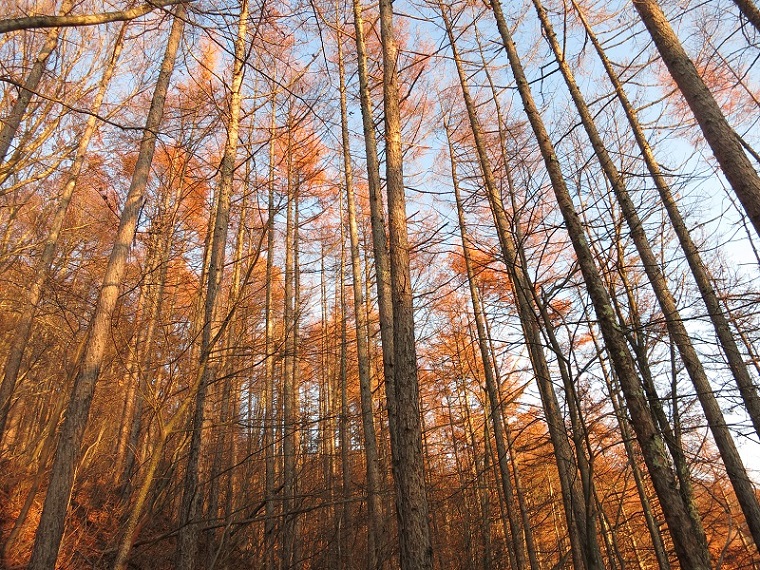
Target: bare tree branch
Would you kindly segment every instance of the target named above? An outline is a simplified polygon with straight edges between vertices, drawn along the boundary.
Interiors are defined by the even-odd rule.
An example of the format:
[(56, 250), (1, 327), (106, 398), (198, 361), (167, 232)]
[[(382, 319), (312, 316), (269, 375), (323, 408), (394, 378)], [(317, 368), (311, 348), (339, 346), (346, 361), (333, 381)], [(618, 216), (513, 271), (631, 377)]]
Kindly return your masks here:
[(185, 0), (163, 0), (155, 2), (150, 1), (132, 8), (119, 11), (104, 12), (95, 14), (65, 15), (56, 16), (52, 15), (40, 15), (0, 20), (0, 34), (23, 29), (86, 26), (97, 25), (105, 23), (120, 21), (126, 21), (138, 18), (154, 10), (187, 1)]

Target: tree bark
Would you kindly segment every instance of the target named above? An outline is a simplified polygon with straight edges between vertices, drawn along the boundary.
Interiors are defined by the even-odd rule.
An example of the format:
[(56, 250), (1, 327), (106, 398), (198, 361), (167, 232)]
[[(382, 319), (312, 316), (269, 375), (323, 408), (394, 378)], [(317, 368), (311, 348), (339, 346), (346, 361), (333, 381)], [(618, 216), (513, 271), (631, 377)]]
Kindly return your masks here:
[(0, 34), (20, 30), (38, 28), (59, 28), (66, 27), (87, 26), (119, 21), (129, 21), (140, 17), (160, 8), (165, 8), (188, 0), (164, 0), (159, 2), (151, 1), (135, 7), (118, 11), (113, 11), (100, 13), (75, 15), (65, 14), (69, 10), (61, 10), (65, 13), (59, 16), (44, 15), (23, 17), (0, 20)]
[(694, 519), (678, 493), (678, 486), (661, 438), (650, 414), (644, 393), (625, 339), (615, 319), (608, 293), (603, 284), (585, 236), (585, 232), (568, 190), (555, 152), (535, 102), (503, 13), (499, 0), (489, 0), (491, 5), (526, 114), (536, 137), (551, 183), (553, 191), (571, 241), (608, 350), (628, 404), (637, 438), (666, 518), (676, 551), (683, 566), (696, 570), (707, 570), (711, 565), (706, 543), (700, 539), (700, 521)]
[(413, 294), (411, 281), (405, 199), (398, 76), (398, 52), (393, 25), (393, 13), (392, 0), (380, 0), (381, 37), (383, 60), (383, 87), (385, 118), (386, 184), (388, 204), (390, 272), (393, 317), (393, 394), (396, 416), (391, 418), (390, 430), (396, 433), (392, 441), (393, 468), (395, 484), (400, 552), (400, 565), (402, 570), (432, 570), (432, 554), (424, 473), (421, 424), (414, 327)]
[[(483, 367), (484, 376), (496, 449), (500, 480), (504, 496), (512, 541), (511, 548), (515, 555), (516, 569), (523, 570), (527, 564), (522, 528), (517, 518), (517, 512), (509, 469), (509, 453), (505, 439), (505, 422), (488, 344), (485, 321), (470, 254), (470, 239), (467, 233), (454, 153), (449, 125), (445, 124), (449, 153), (452, 183), (455, 195), (460, 235), (472, 308), (475, 320), (477, 340)], [(444, 16), (448, 30), (448, 19)]]
[(215, 373), (215, 369), (210, 364), (213, 338), (218, 330), (214, 322), (218, 307), (223, 274), (230, 217), (230, 208), (238, 146), (242, 100), (242, 84), (245, 70), (249, 5), (247, 0), (241, 0), (234, 54), (234, 59), (230, 89), (230, 102), (226, 141), (219, 170), (220, 176), (216, 199), (216, 208), (211, 243), (201, 337), (199, 366), (201, 381), (195, 396), (195, 407), (191, 423), (191, 440), (184, 482), (180, 519), (180, 530), (177, 545), (177, 569), (182, 570), (194, 570), (198, 556), (199, 531), (198, 520), (203, 502), (198, 488), (205, 405), (207, 388)]
[(510, 226), (491, 166), (482, 132), (448, 17), (440, 5), (456, 67), (487, 195), (504, 260), (510, 274), (520, 319), (541, 399), (557, 463), (573, 560), (576, 568), (599, 568), (602, 564), (593, 521), (589, 516), (583, 496), (583, 490), (578, 484), (578, 465), (569, 441), (543, 348), (539, 325), (533, 304), (532, 288), (510, 234)]
[(185, 6), (179, 4), (174, 17), (172, 27), (146, 121), (137, 161), (130, 186), (120, 218), (119, 226), (91, 323), (88, 337), (65, 415), (53, 464), (51, 477), (39, 525), (36, 534), (29, 570), (54, 570), (62, 535), (74, 477), (74, 471), (82, 452), (81, 446), (95, 388), (111, 331), (111, 317), (115, 309), (131, 243), (142, 206), (169, 83), (184, 27)]
[(753, 0), (733, 0), (735, 5), (739, 8), (740, 12), (751, 24), (760, 34), (760, 10), (754, 2)]
[(598, 160), (613, 190), (643, 264), (644, 269), (663, 313), (668, 331), (693, 384), (729, 477), (756, 544), (760, 546), (760, 507), (755, 492), (704, 369), (684, 325), (673, 296), (647, 237), (640, 219), (621, 176), (606, 149), (588, 107), (565, 57), (547, 14), (539, 0), (532, 0), (544, 31), (544, 36), (550, 45)]
[[(349, 235), (352, 277), (352, 285), (359, 382), (361, 414), (366, 466), (368, 535), (368, 550), (367, 569), (374, 570), (378, 565), (378, 552), (379, 534), (382, 527), (381, 514), (381, 505), (378, 493), (380, 486), (380, 472), (374, 423), (368, 342), (369, 333), (366, 313), (364, 309), (363, 283), (360, 261), (360, 250), (353, 173), (351, 161), (344, 60), (342, 47), (343, 41), (342, 34), (339, 30), (337, 38), (341, 119), (341, 135)], [(339, 22), (336, 29), (340, 30)]]
[(704, 263), (679, 210), (670, 188), (662, 172), (640, 124), (634, 107), (630, 102), (619, 78), (578, 4), (572, 3), (585, 29), (588, 37), (595, 49), (615, 90), (618, 99), (625, 113), (634, 136), (648, 170), (665, 208), (695, 280), (722, 349), (735, 380), (756, 433), (760, 438), (760, 398), (730, 327), (729, 321), (723, 309), (707, 267)]
[(760, 177), (745, 152), (739, 135), (732, 129), (720, 108), (689, 57), (656, 0), (635, 0), (633, 4), (649, 32), (663, 60), (694, 115), (702, 131), (704, 136), (723, 172), (747, 214), (757, 234), (760, 235)]

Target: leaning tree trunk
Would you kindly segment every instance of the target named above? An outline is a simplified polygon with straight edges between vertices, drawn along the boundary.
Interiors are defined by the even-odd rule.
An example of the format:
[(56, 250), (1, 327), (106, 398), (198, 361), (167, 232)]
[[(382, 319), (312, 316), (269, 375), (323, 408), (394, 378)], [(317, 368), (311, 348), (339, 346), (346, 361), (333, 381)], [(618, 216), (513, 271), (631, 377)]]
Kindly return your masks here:
[(600, 568), (602, 564), (595, 531), (588, 514), (582, 491), (578, 484), (577, 464), (566, 431), (543, 348), (539, 325), (532, 302), (531, 288), (523, 266), (520, 261), (510, 234), (510, 227), (489, 159), (481, 126), (476, 113), (454, 37), (448, 18), (443, 8), (442, 13), (459, 78), (485, 188), (497, 232), (502, 255), (511, 276), (519, 315), (540, 394), (560, 477), (564, 507), (574, 565), (578, 568)]
[(590, 40), (596, 51), (615, 90), (618, 99), (625, 113), (636, 141), (648, 170), (657, 189), (693, 275), (722, 349), (735, 380), (756, 433), (760, 438), (760, 397), (750, 375), (742, 354), (732, 333), (728, 318), (724, 312), (708, 271), (683, 219), (664, 175), (645, 136), (635, 108), (631, 103), (615, 70), (590, 26), (580, 6), (572, 2)]
[(754, 2), (753, 0), (733, 0), (735, 5), (739, 8), (740, 12), (752, 25), (756, 29), (759, 34), (760, 32), (760, 10)]
[(489, 0), (491, 5), (525, 111), (538, 143), (557, 203), (573, 246), (590, 297), (594, 306), (597, 319), (631, 413), (634, 429), (663, 510), (676, 551), (683, 566), (695, 570), (707, 570), (711, 565), (706, 543), (701, 538), (701, 522), (693, 517), (688, 507), (681, 499), (675, 477), (661, 437), (651, 415), (633, 359), (615, 317), (610, 301), (587, 241), (583, 227), (568, 190), (555, 152), (536, 104), (500, 4), (499, 0)]
[[(57, 46), (59, 41), (60, 28), (51, 28), (46, 32), (44, 44), (38, 53), (16, 101), (12, 107), (9, 115), (0, 121), (4, 125), (0, 131), (0, 173), (4, 171), (2, 167), (14, 138), (32, 97), (36, 92), (45, 70), (48, 59)], [(61, 9), (62, 16), (66, 14), (73, 8), (74, 0), (64, 0)]]
[(725, 176), (745, 210), (756, 232), (760, 236), (760, 177), (744, 151), (740, 136), (732, 129), (722, 111), (677, 37), (661, 8), (656, 0), (635, 0), (633, 4), (649, 32), (666, 66), (688, 104)]
[(169, 83), (184, 28), (185, 6), (180, 4), (176, 10), (169, 38), (154, 91), (133, 176), (120, 218), (119, 227), (90, 325), (89, 333), (64, 419), (53, 464), (51, 477), (39, 525), (36, 533), (32, 556), (29, 566), (29, 570), (53, 570), (63, 534), (67, 510), (74, 479), (74, 473), (82, 451), (81, 447), (90, 407), (108, 341), (111, 334), (111, 318), (116, 305), (129, 251), (144, 200), (144, 194), (149, 174)]
[(523, 570), (527, 563), (522, 529), (516, 515), (516, 508), (509, 468), (509, 453), (505, 437), (504, 418), (487, 339), (486, 325), (470, 253), (471, 246), (465, 220), (457, 172), (457, 168), (449, 125), (445, 124), (449, 153), (452, 183), (454, 191), (466, 274), (475, 321), (478, 346), (482, 363), (497, 455), (498, 470), (506, 507), (512, 541), (511, 549), (514, 553), (517, 570)]
[(673, 296), (644, 230), (643, 226), (620, 173), (608, 153), (595, 124), (594, 120), (565, 57), (547, 14), (539, 0), (533, 0), (546, 38), (550, 45), (595, 153), (606, 177), (609, 181), (622, 212), (650, 283), (663, 314), (671, 340), (676, 346), (682, 361), (693, 384), (734, 490), (756, 544), (760, 546), (760, 509), (753, 485), (749, 478), (701, 362), (687, 332)]
[(40, 301), (44, 285), (53, 262), (59, 238), (77, 181), (85, 162), (89, 145), (97, 127), (97, 117), (123, 47), (126, 24), (120, 30), (113, 45), (113, 51), (103, 75), (92, 105), (91, 110), (83, 132), (80, 137), (75, 157), (66, 179), (48, 234), (45, 240), (42, 254), (35, 270), (35, 277), (29, 288), (23, 310), (16, 325), (4, 371), (2, 383), (0, 387), (0, 445), (2, 442), (13, 393), (19, 374), (24, 352), (30, 337), (37, 307)]

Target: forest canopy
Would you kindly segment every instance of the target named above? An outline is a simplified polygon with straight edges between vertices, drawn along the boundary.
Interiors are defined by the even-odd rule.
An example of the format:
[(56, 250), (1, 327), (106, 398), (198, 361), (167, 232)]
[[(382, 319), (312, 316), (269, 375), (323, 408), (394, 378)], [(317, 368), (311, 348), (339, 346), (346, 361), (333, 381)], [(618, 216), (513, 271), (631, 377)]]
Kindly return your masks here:
[(757, 569), (760, 565), (760, 14), (756, 0), (520, 0), (308, 0), (16, 0), (0, 6), (0, 565), (20, 569), (293, 569), (444, 570)]

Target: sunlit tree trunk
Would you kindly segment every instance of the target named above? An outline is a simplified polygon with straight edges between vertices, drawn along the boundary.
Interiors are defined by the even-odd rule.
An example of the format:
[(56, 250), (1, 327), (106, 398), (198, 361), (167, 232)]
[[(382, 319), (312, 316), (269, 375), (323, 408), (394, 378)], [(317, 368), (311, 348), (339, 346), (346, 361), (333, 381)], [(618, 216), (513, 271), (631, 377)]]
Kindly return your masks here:
[[(50, 28), (45, 35), (45, 42), (36, 57), (9, 115), (0, 121), (3, 125), (0, 131), (0, 174), (4, 175), (3, 166), (14, 137), (20, 125), (32, 97), (36, 92), (45, 71), (48, 59), (58, 45), (59, 40), (60, 28)], [(62, 15), (66, 15), (73, 8), (74, 0), (64, 0), (60, 9)]]
[(51, 476), (29, 566), (30, 570), (53, 570), (63, 534), (67, 509), (73, 484), (75, 468), (81, 455), (81, 446), (97, 379), (99, 375), (111, 330), (111, 318), (116, 305), (129, 251), (141, 208), (162, 116), (169, 83), (184, 27), (185, 7), (180, 4), (176, 10), (169, 38), (154, 91), (133, 176), (120, 218), (119, 226), (91, 322), (88, 336), (61, 430), (53, 464)]
[[(396, 400), (393, 379), (394, 338), (393, 327), (393, 313), (390, 283), (390, 264), (380, 177), (379, 164), (371, 96), (368, 77), (366, 48), (361, 0), (353, 0), (354, 26), (356, 40), (360, 106), (362, 118), (362, 130), (364, 137), (369, 195), (371, 231), (376, 284), (383, 366), (383, 376), (389, 422), (396, 423)], [(385, 567), (387, 559), (385, 540), (390, 533), (386, 529), (378, 539), (378, 565)], [(390, 430), (391, 447), (395, 445), (395, 430)]]
[(54, 259), (58, 241), (78, 179), (87, 158), (87, 150), (97, 127), (97, 117), (123, 47), (125, 26), (122, 26), (115, 40), (112, 53), (101, 80), (91, 108), (92, 113), (88, 118), (85, 128), (80, 137), (75, 157), (58, 200), (58, 204), (47, 236), (44, 243), (43, 251), (36, 268), (34, 281), (30, 284), (23, 310), (17, 322), (3, 373), (3, 379), (0, 385), (0, 445), (1, 445), (10, 408), (14, 389), (18, 379), (24, 352), (30, 337), (37, 307), (41, 299), (43, 288)]
[(694, 115), (710, 148), (754, 227), (756, 233), (760, 234), (760, 176), (746, 155), (740, 138), (729, 124), (720, 108), (689, 57), (656, 0), (636, 0), (633, 4), (649, 32), (663, 60)]

